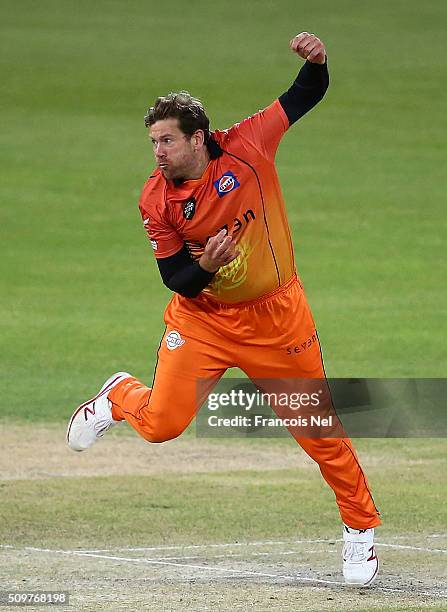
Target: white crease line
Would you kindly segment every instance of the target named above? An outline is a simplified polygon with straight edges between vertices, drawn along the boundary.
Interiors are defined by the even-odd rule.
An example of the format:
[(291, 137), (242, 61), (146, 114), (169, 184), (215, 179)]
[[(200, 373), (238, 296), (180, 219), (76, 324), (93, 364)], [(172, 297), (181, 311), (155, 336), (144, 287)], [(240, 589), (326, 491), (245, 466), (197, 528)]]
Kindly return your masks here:
[[(243, 542), (205, 544), (166, 545), (150, 547), (119, 547), (110, 549), (79, 549), (78, 552), (95, 553), (120, 552), (140, 552), (153, 551), (176, 550), (199, 549), (218, 548), (241, 547), (259, 546), (282, 545), (307, 544), (323, 543), (332, 545), (338, 543), (343, 542), (343, 538), (331, 539), (307, 539), (280, 541), (265, 541)], [(429, 552), (447, 552), (447, 550), (418, 547), (413, 547), (409, 545), (405, 548)], [(411, 536), (400, 536), (388, 536), (390, 540), (411, 539)], [(432, 534), (424, 537), (431, 538), (442, 538), (447, 536), (442, 534)], [(399, 545), (381, 543), (377, 541), (375, 545), (393, 547), (399, 547)]]
[[(110, 549), (105, 549), (81, 550), (75, 551), (82, 553), (101, 553), (124, 552), (143, 552), (171, 550), (203, 549), (216, 548), (226, 548), (248, 546), (289, 545), (322, 543), (329, 544), (334, 544), (343, 542), (343, 538), (332, 540), (303, 540), (283, 542), (264, 542), (242, 543), (208, 544), (198, 545), (147, 547), (129, 547)], [(443, 549), (386, 543), (376, 541), (375, 546), (409, 550), (432, 553), (436, 553), (447, 554), (447, 549)], [(284, 553), (269, 553), (264, 554), (286, 554)], [(248, 553), (251, 554), (263, 554), (261, 553)], [(304, 552), (312, 552), (310, 551), (301, 551)]]
[[(140, 552), (174, 550), (201, 549), (260, 546), (279, 545), (289, 545), (324, 543), (331, 545), (338, 543), (343, 542), (343, 538), (332, 540), (323, 539), (307, 540), (281, 541), (266, 541), (225, 543), (211, 544), (180, 545), (149, 547), (129, 547), (110, 549), (81, 549), (67, 552), (89, 554), (115, 552)], [(447, 549), (433, 548), (378, 542), (376, 540), (375, 545), (381, 547), (385, 547), (397, 549), (411, 550), (423, 552), (447, 554)], [(46, 552), (50, 552), (50, 549), (42, 549), (31, 547), (25, 549)], [(10, 545), (0, 545), (0, 548), (16, 548)], [(263, 554), (290, 554), (288, 553), (273, 553), (269, 552)], [(253, 555), (264, 553), (248, 553)], [(301, 551), (305, 553), (311, 551)]]
[(248, 575), (265, 577), (279, 579), (297, 580), (314, 583), (339, 585), (344, 586), (342, 582), (302, 577), (298, 575), (293, 576), (272, 574), (263, 572), (249, 571), (245, 569), (227, 568), (223, 568), (212, 566), (178, 563), (163, 561), (152, 559), (136, 558), (122, 557), (89, 553), (85, 553), (77, 551), (69, 551), (45, 549), (41, 549), (33, 547), (25, 547), (25, 550), (63, 554), (77, 556), (83, 556), (102, 559), (118, 561), (124, 561), (136, 563), (143, 563), (151, 565), (162, 565), (211, 571), (223, 572), (227, 574), (232, 574), (248, 576)]
[[(281, 575), (228, 568), (221, 568), (213, 566), (206, 566), (169, 562), (152, 559), (120, 557), (107, 555), (102, 555), (77, 551), (48, 549), (33, 547), (27, 547), (21, 549), (8, 545), (0, 545), (0, 547), (8, 548), (18, 550), (29, 550), (35, 552), (45, 552), (55, 554), (60, 554), (96, 558), (117, 561), (123, 561), (135, 563), (140, 563), (152, 565), (162, 565), (202, 570), (224, 572), (227, 574), (221, 577), (243, 577), (254, 576), (265, 577), (282, 580), (289, 580), (305, 582), (316, 584), (330, 585), (334, 585), (348, 588), (344, 582), (325, 580), (313, 578), (303, 577), (299, 575)], [(406, 593), (410, 595), (427, 596), (435, 598), (445, 598), (447, 594), (445, 590), (435, 592), (423, 591), (415, 591), (409, 594), (407, 589), (403, 588), (380, 587), (376, 585), (375, 590), (392, 593)]]
[(171, 550), (221, 548), (251, 546), (289, 545), (294, 544), (309, 544), (320, 543), (333, 544), (344, 541), (341, 539), (320, 539), (306, 540), (283, 541), (266, 541), (244, 542), (205, 544), (175, 545), (171, 545), (151, 547), (122, 547), (111, 549), (83, 549), (79, 551), (81, 552), (97, 553), (102, 552), (135, 552)]
[[(271, 557), (306, 554), (319, 554), (338, 553), (337, 549), (327, 550), (322, 549), (316, 550), (303, 549), (299, 550), (287, 551), (252, 552), (246, 553), (250, 556), (259, 557)], [(376, 542), (375, 545), (378, 546), (400, 549), (407, 549), (417, 551), (440, 553), (447, 553), (447, 550), (439, 549), (433, 549), (411, 546), (389, 544)], [(228, 559), (245, 558), (246, 555), (239, 553), (227, 553), (229, 554), (213, 555), (209, 558), (213, 559)], [(155, 559), (162, 560), (190, 560), (204, 558), (200, 556), (195, 556), (177, 556), (155, 557)], [(97, 551), (75, 551), (89, 554), (99, 552)]]
[(390, 544), (388, 543), (375, 542), (375, 545), (385, 547), (397, 549), (401, 549), (419, 551), (425, 552), (440, 553), (447, 553), (447, 549), (437, 549), (413, 546), (409, 545)]
[[(297, 551), (296, 550), (290, 551), (264, 552), (255, 552), (247, 553), (251, 556), (272, 557), (287, 555), (310, 554), (320, 554), (337, 553), (337, 550), (309, 550), (305, 550)], [(227, 559), (243, 558), (247, 557), (241, 553), (228, 553), (230, 554), (214, 555), (210, 559), (218, 559), (222, 558)], [(165, 560), (172, 560), (181, 559), (188, 560), (204, 558), (200, 556), (175, 556), (173, 557), (156, 557), (156, 559)]]

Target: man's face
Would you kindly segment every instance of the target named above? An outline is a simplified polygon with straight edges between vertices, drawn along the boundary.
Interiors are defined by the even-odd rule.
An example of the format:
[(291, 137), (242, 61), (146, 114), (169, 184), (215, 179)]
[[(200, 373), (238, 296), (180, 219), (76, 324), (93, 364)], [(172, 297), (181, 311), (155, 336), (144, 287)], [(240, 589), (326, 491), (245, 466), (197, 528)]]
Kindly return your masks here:
[(195, 163), (195, 156), (192, 139), (186, 136), (179, 127), (178, 118), (169, 118), (155, 122), (150, 128), (149, 131), (150, 138), (153, 144), (154, 153), (157, 164), (166, 179), (182, 178), (187, 179), (189, 174)]

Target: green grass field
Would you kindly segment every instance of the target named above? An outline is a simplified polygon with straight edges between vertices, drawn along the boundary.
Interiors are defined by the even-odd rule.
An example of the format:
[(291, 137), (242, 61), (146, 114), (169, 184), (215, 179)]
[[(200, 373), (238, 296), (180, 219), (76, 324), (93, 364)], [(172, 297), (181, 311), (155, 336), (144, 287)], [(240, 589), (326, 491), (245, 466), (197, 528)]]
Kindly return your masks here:
[[(310, 551), (292, 558), (285, 554), (293, 539), (339, 538), (338, 519), (331, 492), (324, 487), (315, 466), (299, 463), (292, 469), (281, 455), (295, 450), (291, 440), (219, 442), (205, 448), (191, 430), (184, 440), (192, 470), (183, 473), (181, 453), (170, 466), (170, 444), (153, 449), (125, 430), (86, 457), (70, 454), (63, 446), (63, 427), (74, 407), (116, 370), (128, 370), (149, 383), (152, 379), (155, 355), (163, 328), (162, 313), (170, 294), (162, 285), (136, 208), (140, 190), (154, 163), (142, 120), (145, 111), (158, 95), (183, 88), (202, 98), (215, 128), (224, 128), (270, 103), (291, 84), (302, 62), (288, 51), (288, 39), (302, 30), (314, 32), (327, 44), (332, 84), (324, 101), (286, 135), (276, 158), (295, 243), (298, 267), (316, 318), (328, 375), (342, 377), (446, 377), (445, 159), (446, 155), (445, 28), (447, 5), (442, 0), (308, 3), (287, 0), (216, 4), (199, 0), (186, 4), (173, 0), (165, 5), (151, 1), (3, 0), (0, 4), (2, 119), (0, 138), (0, 238), (2, 243), (0, 321), (1, 355), (0, 546), (5, 563), (0, 568), (1, 586), (68, 585), (77, 598), (76, 609), (228, 610), (324, 610), (446, 609), (445, 590), (446, 468), (444, 440), (371, 440), (358, 442), (383, 514), (383, 570), (378, 590), (359, 597), (344, 590), (266, 578), (262, 573), (303, 573), (307, 576), (337, 576), (338, 563), (323, 543), (314, 560)], [(244, 578), (165, 574), (154, 566), (117, 560), (119, 570), (108, 560), (71, 556), (36, 557), (27, 547), (57, 550), (226, 544), (237, 541), (284, 541), (283, 557), (264, 546), (271, 562), (244, 553)], [(207, 470), (212, 453), (225, 453), (242, 456), (238, 465)], [(384, 546), (395, 538), (425, 550), (421, 554)], [(156, 473), (151, 468), (151, 452), (167, 459)], [(126, 451), (117, 466), (112, 443), (122, 443)], [(88, 463), (100, 461), (103, 452), (111, 465), (100, 469)], [(265, 466), (249, 460), (253, 453), (265, 453)], [(221, 563), (206, 553), (200, 563)]]

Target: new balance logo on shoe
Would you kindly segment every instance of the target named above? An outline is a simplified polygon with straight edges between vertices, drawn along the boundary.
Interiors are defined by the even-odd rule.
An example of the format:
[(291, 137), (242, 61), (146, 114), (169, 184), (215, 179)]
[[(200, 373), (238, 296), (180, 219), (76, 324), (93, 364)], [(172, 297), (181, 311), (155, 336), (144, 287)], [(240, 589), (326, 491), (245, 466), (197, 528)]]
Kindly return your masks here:
[(92, 407), (88, 406), (84, 408), (84, 416), (86, 422), (88, 418), (87, 413), (90, 413), (91, 415), (95, 415), (95, 402), (93, 402)]

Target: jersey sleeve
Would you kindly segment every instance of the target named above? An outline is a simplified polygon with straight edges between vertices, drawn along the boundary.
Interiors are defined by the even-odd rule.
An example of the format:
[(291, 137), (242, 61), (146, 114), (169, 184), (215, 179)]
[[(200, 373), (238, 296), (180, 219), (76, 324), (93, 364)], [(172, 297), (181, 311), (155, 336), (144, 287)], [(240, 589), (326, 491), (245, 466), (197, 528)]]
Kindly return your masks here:
[(153, 249), (155, 257), (158, 259), (165, 258), (175, 254), (184, 246), (184, 241), (175, 230), (167, 221), (163, 219), (162, 215), (155, 209), (149, 212), (140, 204), (140, 211), (144, 227)]
[(289, 122), (286, 114), (278, 99), (267, 107), (250, 117), (235, 125), (228, 130), (226, 139), (227, 143), (233, 143), (238, 140), (245, 150), (254, 149), (263, 157), (273, 163), (278, 146), (282, 137), (289, 127)]

